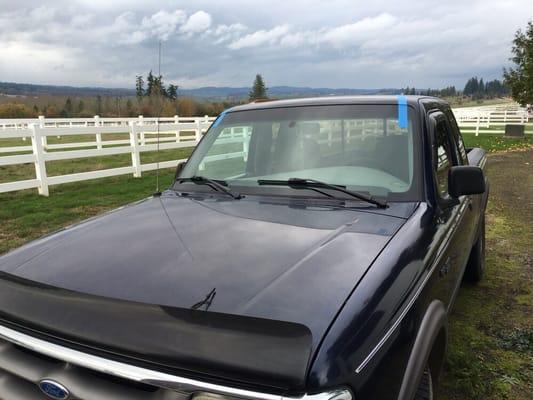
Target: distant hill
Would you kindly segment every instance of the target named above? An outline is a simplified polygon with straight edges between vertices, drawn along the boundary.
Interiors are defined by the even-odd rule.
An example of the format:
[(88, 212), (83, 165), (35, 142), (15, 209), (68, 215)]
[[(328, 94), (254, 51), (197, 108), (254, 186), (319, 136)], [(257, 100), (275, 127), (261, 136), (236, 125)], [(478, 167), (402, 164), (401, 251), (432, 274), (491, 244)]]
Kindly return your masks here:
[[(119, 88), (83, 87), (25, 84), (27, 83), (0, 82), (0, 95), (21, 96), (37, 96), (50, 95), (73, 96), (98, 96), (96, 95), (119, 97), (134, 96), (135, 92), (133, 89)], [(355, 95), (395, 93), (399, 93), (400, 89), (382, 89), (318, 88), (283, 86), (275, 86), (268, 88), (268, 94), (272, 97), (280, 98), (318, 96), (349, 95)], [(188, 96), (208, 100), (237, 100), (247, 98), (250, 88), (246, 87), (203, 87), (191, 89), (178, 89), (179, 96)]]
[(98, 95), (105, 96), (131, 96), (135, 95), (134, 89), (112, 88), (88, 87), (57, 86), (53, 85), (39, 85), (23, 83), (4, 82), (0, 82), (0, 94), (33, 96), (46, 95), (88, 96), (94, 96)]
[[(341, 89), (325, 88), (295, 87), (289, 86), (274, 86), (268, 88), (268, 95), (272, 97), (281, 98), (287, 98), (315, 96), (353, 95), (360, 95), (384, 93), (398, 93), (399, 89), (359, 89), (339, 88)], [(228, 87), (202, 87), (194, 89), (180, 89), (179, 92), (182, 95), (201, 98), (218, 99), (236, 99), (247, 98), (250, 90), (248, 87), (240, 87), (236, 88)]]

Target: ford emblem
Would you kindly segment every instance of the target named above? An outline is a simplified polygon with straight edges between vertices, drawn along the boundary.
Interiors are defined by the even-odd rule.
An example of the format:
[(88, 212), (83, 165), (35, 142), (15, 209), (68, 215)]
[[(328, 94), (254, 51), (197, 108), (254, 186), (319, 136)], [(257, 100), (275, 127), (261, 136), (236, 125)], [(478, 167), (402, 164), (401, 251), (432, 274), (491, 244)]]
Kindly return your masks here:
[(50, 398), (56, 400), (65, 400), (69, 399), (70, 395), (69, 391), (64, 386), (57, 382), (49, 379), (44, 379), (39, 382), (39, 387), (42, 392)]

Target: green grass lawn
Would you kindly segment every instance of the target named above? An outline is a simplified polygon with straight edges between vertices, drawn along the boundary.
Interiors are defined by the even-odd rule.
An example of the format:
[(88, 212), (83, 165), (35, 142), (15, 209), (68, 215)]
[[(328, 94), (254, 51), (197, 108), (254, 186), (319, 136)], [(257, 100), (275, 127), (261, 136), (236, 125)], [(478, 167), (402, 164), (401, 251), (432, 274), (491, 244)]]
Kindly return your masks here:
[(533, 134), (526, 134), (524, 138), (514, 139), (506, 138), (501, 134), (481, 134), (477, 137), (472, 133), (463, 133), (464, 142), (466, 147), (481, 147), (489, 152), (516, 150), (531, 148), (533, 148)]

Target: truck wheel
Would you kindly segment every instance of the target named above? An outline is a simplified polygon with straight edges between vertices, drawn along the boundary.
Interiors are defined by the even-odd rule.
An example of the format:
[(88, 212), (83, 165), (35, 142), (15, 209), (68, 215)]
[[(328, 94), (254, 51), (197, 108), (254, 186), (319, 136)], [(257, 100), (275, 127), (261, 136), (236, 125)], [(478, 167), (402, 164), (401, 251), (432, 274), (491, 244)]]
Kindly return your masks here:
[(483, 215), (481, 222), (481, 224), (479, 236), (471, 251), (465, 273), (465, 278), (467, 281), (475, 283), (480, 281), (483, 276), (485, 268), (485, 216)]
[(426, 366), (418, 388), (414, 398), (414, 400), (433, 400), (433, 384), (432, 377), (430, 372), (429, 367)]

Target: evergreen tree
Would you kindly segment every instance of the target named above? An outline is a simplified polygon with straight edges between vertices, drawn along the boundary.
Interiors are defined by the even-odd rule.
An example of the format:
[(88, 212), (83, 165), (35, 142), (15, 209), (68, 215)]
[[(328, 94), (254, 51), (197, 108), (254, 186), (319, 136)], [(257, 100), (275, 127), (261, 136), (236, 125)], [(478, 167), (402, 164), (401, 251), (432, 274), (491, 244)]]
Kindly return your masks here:
[(257, 74), (254, 81), (251, 91), (249, 93), (249, 99), (250, 101), (266, 99), (268, 98), (267, 93), (267, 89), (265, 85), (265, 83), (261, 75)]
[(472, 96), (478, 93), (479, 91), (479, 82), (477, 77), (471, 77), (467, 82), (463, 91), (464, 94), (468, 96)]
[(153, 93), (155, 81), (156, 79), (152, 73), (151, 69), (149, 73), (147, 76), (147, 87), (145, 92), (143, 93), (148, 97), (152, 95)]
[(514, 56), (510, 59), (515, 63), (515, 68), (504, 69), (504, 75), (505, 83), (510, 89), (512, 97), (523, 106), (527, 104), (533, 104), (533, 21), (530, 21), (524, 33), (519, 29), (516, 33), (514, 38), (512, 52)]
[(151, 91), (151, 95), (155, 95), (165, 97), (167, 97), (167, 94), (165, 86), (163, 82), (162, 77), (161, 75), (158, 76), (153, 78), (153, 87)]
[(139, 100), (144, 96), (144, 81), (142, 75), (138, 75), (137, 77), (136, 75), (136, 95)]
[(470, 95), (471, 89), (471, 83), (470, 78), (466, 83), (464, 88), (463, 90), (463, 94), (466, 96)]
[(168, 87), (167, 92), (168, 98), (171, 100), (176, 100), (177, 98), (177, 91), (178, 87), (176, 85), (170, 84)]
[(477, 91), (479, 95), (483, 95), (485, 91), (485, 87), (484, 82), (482, 77), (479, 81), (478, 85), (478, 89)]

